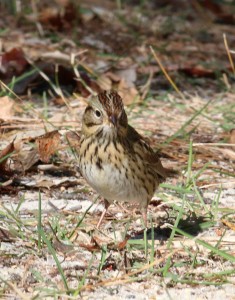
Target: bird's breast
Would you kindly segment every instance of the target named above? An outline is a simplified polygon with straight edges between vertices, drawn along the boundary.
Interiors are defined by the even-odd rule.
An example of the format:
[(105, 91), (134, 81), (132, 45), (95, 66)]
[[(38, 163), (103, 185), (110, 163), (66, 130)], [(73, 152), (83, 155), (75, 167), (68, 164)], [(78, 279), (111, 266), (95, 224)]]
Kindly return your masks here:
[(144, 165), (142, 161), (129, 154), (120, 143), (117, 143), (109, 140), (103, 141), (100, 145), (96, 140), (88, 139), (81, 142), (79, 164), (80, 170), (83, 176), (92, 188), (96, 190), (103, 197), (110, 201), (115, 200), (127, 202), (144, 202), (149, 200), (149, 195), (152, 196), (156, 186), (154, 178), (145, 175)]

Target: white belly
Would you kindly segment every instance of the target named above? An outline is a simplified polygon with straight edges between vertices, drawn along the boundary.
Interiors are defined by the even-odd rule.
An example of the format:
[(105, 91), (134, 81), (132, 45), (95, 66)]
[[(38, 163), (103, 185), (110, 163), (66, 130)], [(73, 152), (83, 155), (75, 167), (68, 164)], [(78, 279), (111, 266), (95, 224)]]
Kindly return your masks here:
[[(111, 142), (101, 141), (98, 147), (96, 143), (92, 143), (92, 138), (87, 138), (81, 143), (79, 164), (80, 170), (83, 176), (89, 184), (94, 190), (110, 202), (116, 200), (126, 202), (134, 202), (138, 203), (142, 206), (146, 206), (146, 205), (153, 195), (154, 191), (156, 187), (155, 180), (152, 174), (153, 173), (141, 172), (146, 167), (143, 161), (137, 156), (133, 158), (122, 146)], [(114, 155), (116, 151), (119, 156)]]
[(141, 187), (137, 188), (135, 187), (134, 182), (131, 178), (126, 179), (125, 172), (124, 168), (121, 173), (118, 168), (113, 167), (109, 164), (104, 164), (102, 169), (98, 168), (95, 164), (86, 164), (86, 168), (83, 166), (81, 166), (81, 171), (84, 177), (92, 188), (96, 190), (99, 194), (109, 201), (118, 200), (116, 201), (131, 202), (139, 202), (146, 200), (145, 190), (142, 190)]

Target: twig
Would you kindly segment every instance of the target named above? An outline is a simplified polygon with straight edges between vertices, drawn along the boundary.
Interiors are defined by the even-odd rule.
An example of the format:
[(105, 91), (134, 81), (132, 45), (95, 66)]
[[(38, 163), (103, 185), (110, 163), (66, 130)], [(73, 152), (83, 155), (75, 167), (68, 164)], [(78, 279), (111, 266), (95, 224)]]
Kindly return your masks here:
[(231, 53), (229, 49), (227, 41), (226, 34), (223, 34), (224, 42), (226, 51), (231, 65), (233, 72), (234, 76), (235, 74), (235, 69), (232, 57), (231, 58)]
[(174, 82), (171, 78), (162, 64), (160, 60), (153, 49), (151, 45), (150, 48), (150, 49), (154, 57), (162, 71), (167, 79), (173, 87), (178, 94), (179, 94), (182, 99), (186, 99), (185, 98), (183, 94), (178, 88)]
[(217, 146), (224, 147), (231, 147), (235, 146), (235, 144), (225, 143), (221, 144), (223, 143), (193, 143), (193, 146), (204, 146), (202, 147), (207, 146), (214, 146), (219, 147)]

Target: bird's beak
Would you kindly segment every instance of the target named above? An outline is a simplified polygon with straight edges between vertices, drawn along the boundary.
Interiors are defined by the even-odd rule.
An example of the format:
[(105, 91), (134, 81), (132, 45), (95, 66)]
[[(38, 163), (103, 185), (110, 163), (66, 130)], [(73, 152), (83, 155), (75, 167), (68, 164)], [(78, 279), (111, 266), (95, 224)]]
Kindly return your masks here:
[(114, 125), (115, 128), (117, 125), (117, 117), (115, 115), (111, 115), (109, 118), (110, 123)]

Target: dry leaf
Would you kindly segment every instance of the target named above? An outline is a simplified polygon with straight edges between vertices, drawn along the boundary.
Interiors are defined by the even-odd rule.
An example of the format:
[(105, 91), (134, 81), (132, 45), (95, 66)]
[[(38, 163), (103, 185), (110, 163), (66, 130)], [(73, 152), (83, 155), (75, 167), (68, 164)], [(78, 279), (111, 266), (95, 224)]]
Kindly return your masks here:
[(81, 138), (79, 134), (78, 133), (73, 131), (70, 131), (65, 134), (65, 138), (66, 138), (68, 142), (70, 147), (74, 148), (75, 150), (79, 150), (80, 146), (80, 138)]
[(57, 6), (53, 6), (47, 7), (41, 10), (39, 17), (39, 21), (45, 26), (46, 26), (51, 29), (55, 30), (62, 31), (66, 29), (70, 29), (74, 24), (78, 17), (77, 11), (75, 6), (72, 2), (68, 1), (63, 1), (65, 5), (66, 6), (62, 6), (59, 2)]
[(54, 237), (53, 245), (56, 251), (57, 251), (61, 254), (66, 254), (71, 251), (73, 250), (73, 246), (71, 245), (66, 244), (60, 241), (56, 236), (55, 234)]
[(137, 79), (136, 68), (137, 67), (133, 66), (127, 69), (119, 70), (115, 73), (120, 76), (120, 78), (124, 79), (127, 84), (131, 87), (132, 85), (134, 88), (134, 83), (136, 80)]
[(13, 140), (9, 145), (0, 152), (0, 171), (4, 173), (4, 172), (8, 171), (7, 168), (7, 161), (10, 155), (15, 151), (14, 142)]
[[(105, 90), (109, 90), (113, 89), (117, 90), (120, 95), (123, 99), (123, 101), (125, 105), (129, 105), (140, 101), (140, 96), (138, 92), (133, 83), (133, 80), (135, 80), (135, 70), (130, 69), (121, 71), (123, 72), (122, 74), (119, 70), (120, 75), (116, 73), (110, 72), (108, 72), (100, 77), (97, 83), (99, 84), (100, 88), (104, 89)], [(123, 77), (120, 76), (123, 75)]]
[(15, 235), (10, 231), (6, 229), (2, 228), (0, 228), (0, 241), (3, 242), (13, 242), (15, 237), (17, 236)]
[(119, 242), (117, 246), (118, 250), (123, 250), (125, 248), (127, 243), (129, 239), (129, 237), (126, 237), (123, 241)]
[[(231, 129), (229, 138), (229, 142), (230, 144), (234, 144), (235, 145), (235, 129)], [(230, 147), (235, 151), (235, 146), (232, 146), (234, 147)]]
[(8, 181), (9, 185), (6, 186), (5, 185), (6, 182), (5, 182), (1, 185), (0, 186), (0, 195), (7, 194), (9, 196), (15, 195), (14, 196), (18, 195), (19, 191), (15, 186), (11, 186), (10, 183), (11, 185), (12, 184), (12, 180), (8, 180), (7, 183)]
[(223, 219), (222, 218), (222, 223), (232, 230), (235, 231), (235, 224), (233, 221), (233, 223), (227, 220)]
[(98, 245), (92, 244), (84, 244), (82, 243), (78, 245), (83, 248), (84, 248), (89, 251), (92, 252), (96, 252), (100, 251), (100, 247), (99, 249)]
[(131, 105), (129, 104), (140, 102), (140, 96), (136, 88), (132, 86), (131, 88), (128, 84), (127, 84), (125, 80), (121, 79), (117, 87), (117, 90), (120, 95), (123, 99), (124, 104), (127, 105)]
[(0, 118), (5, 120), (6, 119), (7, 119), (13, 116), (14, 112), (13, 108), (14, 104), (15, 104), (13, 100), (7, 96), (5, 96), (0, 98), (0, 108), (1, 106), (0, 114)]
[(0, 56), (0, 62), (1, 60), (0, 69), (0, 79), (9, 79), (11, 80), (13, 76), (21, 75), (28, 65), (28, 61), (25, 58), (23, 50), (20, 48), (14, 48)]
[(36, 138), (35, 140), (40, 158), (42, 161), (47, 163), (53, 154), (58, 150), (60, 145), (61, 145), (60, 135), (58, 131), (57, 130), (55, 131), (49, 132), (44, 135), (41, 136)]
[(14, 169), (20, 172), (24, 172), (30, 169), (39, 159), (39, 157), (37, 149), (26, 150), (22, 148), (22, 149), (18, 152), (16, 157), (14, 157)]
[(106, 74), (102, 74), (102, 75), (98, 77), (97, 82), (97, 83), (103, 91), (104, 90), (111, 90), (112, 88), (112, 81)]

